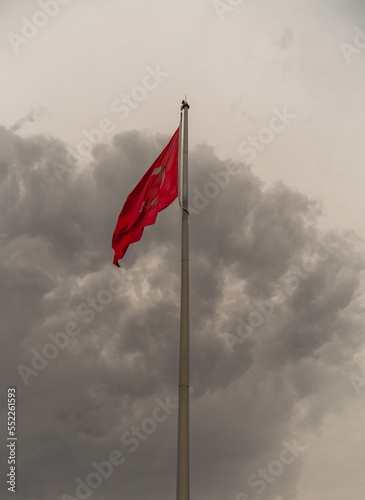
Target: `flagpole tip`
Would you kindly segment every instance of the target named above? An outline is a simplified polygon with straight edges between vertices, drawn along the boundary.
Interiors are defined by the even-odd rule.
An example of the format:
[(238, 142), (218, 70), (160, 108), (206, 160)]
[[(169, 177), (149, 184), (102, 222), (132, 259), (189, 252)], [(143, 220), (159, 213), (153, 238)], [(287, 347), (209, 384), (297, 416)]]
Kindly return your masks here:
[(182, 111), (186, 106), (188, 110), (190, 107), (186, 100), (182, 100), (182, 104), (181, 109)]

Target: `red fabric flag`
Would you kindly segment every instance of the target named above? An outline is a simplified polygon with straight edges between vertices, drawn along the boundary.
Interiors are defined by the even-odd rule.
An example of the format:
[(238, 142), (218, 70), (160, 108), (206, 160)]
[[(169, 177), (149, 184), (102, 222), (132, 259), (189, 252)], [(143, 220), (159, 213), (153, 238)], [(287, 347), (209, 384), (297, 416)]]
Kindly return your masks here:
[(115, 251), (113, 263), (119, 267), (118, 260), (123, 258), (130, 244), (140, 240), (145, 226), (154, 224), (156, 220), (158, 212), (170, 205), (177, 198), (178, 192), (178, 162), (179, 140), (179, 127), (165, 148), (127, 198), (125, 203), (119, 216), (112, 240), (112, 247)]

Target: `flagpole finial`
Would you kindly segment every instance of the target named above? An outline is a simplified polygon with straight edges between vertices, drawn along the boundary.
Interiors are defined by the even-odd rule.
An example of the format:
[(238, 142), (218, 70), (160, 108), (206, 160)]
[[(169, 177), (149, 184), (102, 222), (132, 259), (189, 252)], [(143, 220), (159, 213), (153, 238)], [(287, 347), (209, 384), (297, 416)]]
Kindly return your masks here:
[(182, 100), (182, 104), (181, 109), (182, 111), (186, 106), (189, 110), (190, 107), (186, 100)]

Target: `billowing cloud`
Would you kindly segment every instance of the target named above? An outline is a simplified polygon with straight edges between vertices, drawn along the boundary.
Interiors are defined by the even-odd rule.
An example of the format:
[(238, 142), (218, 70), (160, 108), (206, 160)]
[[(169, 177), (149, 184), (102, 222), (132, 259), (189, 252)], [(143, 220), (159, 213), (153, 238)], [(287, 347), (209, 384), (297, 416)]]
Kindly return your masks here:
[[(24, 138), (5, 128), (0, 128), (0, 230), (3, 235), (0, 246), (2, 350), (5, 354), (1, 368), (2, 394), (8, 385), (17, 386), (19, 440), (18, 444), (19, 498), (43, 500), (72, 497), (111, 500), (118, 498), (167, 499), (174, 495), (175, 477), (180, 269), (180, 214), (177, 202), (159, 214), (157, 223), (145, 230), (142, 240), (128, 249), (120, 270), (112, 267), (111, 235), (124, 200), (169, 139), (133, 131), (116, 135), (110, 145), (97, 145), (87, 169), (68, 164), (66, 144), (42, 135)], [(361, 277), (364, 267), (360, 242), (355, 233), (319, 230), (320, 208), (315, 201), (281, 183), (268, 189), (247, 165), (221, 160), (208, 145), (199, 145), (190, 153), (191, 318), (191, 427), (192, 491), (203, 500), (247, 498), (294, 498), (306, 446), (321, 428), (326, 414), (340, 414), (355, 394), (348, 378), (358, 368), (354, 356), (363, 344), (361, 321)]]

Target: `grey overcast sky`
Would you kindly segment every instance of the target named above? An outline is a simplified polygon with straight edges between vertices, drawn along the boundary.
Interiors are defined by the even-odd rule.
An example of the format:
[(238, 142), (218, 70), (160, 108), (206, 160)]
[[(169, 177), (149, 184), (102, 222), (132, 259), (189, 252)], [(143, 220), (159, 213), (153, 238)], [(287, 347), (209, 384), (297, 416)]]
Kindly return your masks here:
[(7, 387), (17, 388), (17, 499), (22, 500), (143, 500), (168, 500), (175, 496), (179, 306), (180, 212), (176, 201), (158, 216), (157, 224), (146, 229), (141, 241), (130, 246), (119, 270), (112, 266), (111, 238), (123, 201), (177, 129), (181, 99), (187, 94), (189, 100), (191, 275), (191, 499), (209, 500), (357, 500), (364, 497), (365, 417), (364, 266), (364, 149), (365, 3), (361, 0), (154, 0), (17, 0), (0, 0), (1, 110), (0, 122), (1, 444), (2, 498), (15, 498), (7, 489)]

